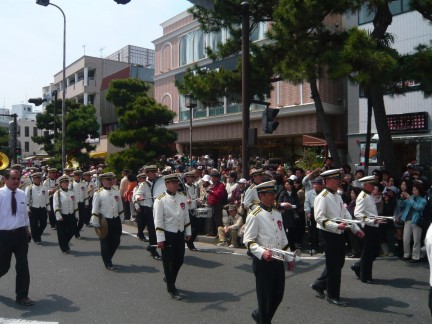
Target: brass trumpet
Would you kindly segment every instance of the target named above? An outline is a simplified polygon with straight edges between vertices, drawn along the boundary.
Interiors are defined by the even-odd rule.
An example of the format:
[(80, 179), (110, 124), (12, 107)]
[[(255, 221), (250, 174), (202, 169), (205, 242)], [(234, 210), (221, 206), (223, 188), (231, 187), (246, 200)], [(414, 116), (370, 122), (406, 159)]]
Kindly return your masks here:
[(274, 247), (269, 246), (265, 246), (264, 248), (271, 251), (272, 255), (272, 258), (281, 261), (288, 262), (292, 261), (296, 262), (301, 260), (301, 250), (298, 249), (293, 252), (283, 250), (274, 248)]
[(395, 217), (393, 216), (387, 216), (369, 215), (365, 214), (364, 218), (368, 218), (372, 220), (378, 220), (380, 224), (381, 223), (387, 223), (387, 220), (395, 221)]
[(348, 226), (352, 226), (352, 225), (356, 224), (360, 225), (364, 223), (364, 221), (358, 220), (343, 219), (339, 218), (334, 218), (336, 219), (330, 219), (333, 221), (337, 223), (344, 223), (348, 225)]

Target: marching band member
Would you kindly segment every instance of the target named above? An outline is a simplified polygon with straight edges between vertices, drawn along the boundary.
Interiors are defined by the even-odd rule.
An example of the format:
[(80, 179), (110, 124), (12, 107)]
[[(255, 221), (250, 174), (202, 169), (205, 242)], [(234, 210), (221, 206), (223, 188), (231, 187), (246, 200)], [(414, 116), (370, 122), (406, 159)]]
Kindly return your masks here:
[(141, 218), (141, 214), (144, 220), (143, 224), (146, 224), (147, 226), (149, 238), (149, 244), (146, 251), (149, 251), (154, 259), (161, 260), (162, 258), (158, 253), (155, 247), (157, 244), (156, 236), (155, 225), (153, 217), (153, 202), (154, 198), (152, 195), (152, 188), (153, 184), (156, 179), (157, 165), (149, 165), (144, 168), (147, 178), (147, 180), (139, 185), (139, 187), (135, 193), (134, 197), (135, 201), (140, 201), (137, 211), (137, 217), (139, 213)]
[(87, 200), (87, 204), (88, 206), (85, 210), (85, 214), (84, 223), (88, 226), (90, 226), (90, 222), (92, 207), (93, 197), (94, 193), (96, 190), (96, 185), (92, 179), (92, 175), (90, 171), (88, 171), (83, 173), (83, 182), (84, 182), (86, 186), (85, 195), (85, 200)]
[(57, 221), (57, 233), (59, 245), (61, 250), (64, 254), (68, 254), (70, 250), (69, 243), (72, 237), (75, 235), (77, 223), (76, 214), (78, 207), (77, 201), (74, 192), (69, 189), (69, 178), (67, 175), (63, 175), (58, 179), (60, 188), (54, 193), (53, 204), (54, 211)]
[(36, 172), (32, 174), (33, 183), (25, 189), (26, 198), (27, 210), (29, 217), (30, 222), (31, 234), (33, 240), (37, 245), (41, 245), (41, 237), (47, 225), (47, 207), (50, 212), (49, 194), (47, 188), (41, 184), (42, 180), (42, 172)]
[(123, 212), (123, 205), (119, 190), (112, 188), (113, 175), (110, 172), (100, 175), (100, 179), (102, 183), (102, 188), (95, 192), (93, 199), (93, 203), (91, 224), (97, 228), (101, 226), (100, 218), (102, 217), (106, 220), (108, 227), (108, 232), (106, 237), (100, 237), (101, 255), (106, 269), (110, 271), (114, 271), (118, 270), (113, 265), (112, 258), (120, 244), (120, 240), (122, 232), (122, 226), (120, 216)]
[(172, 298), (178, 300), (182, 299), (176, 287), (176, 281), (178, 273), (183, 263), (185, 251), (185, 238), (187, 242), (191, 235), (191, 230), (187, 200), (186, 196), (182, 193), (177, 192), (179, 185), (179, 174), (174, 173), (169, 175), (164, 176), (166, 191), (157, 198), (154, 203), (154, 222), (156, 227), (157, 239), (157, 245), (162, 251), (165, 280), (167, 285), (167, 289)]
[(51, 229), (55, 229), (56, 223), (56, 218), (54, 213), (53, 202), (53, 196), (55, 192), (58, 188), (58, 181), (56, 178), (57, 173), (57, 169), (55, 168), (49, 168), (48, 171), (48, 177), (43, 183), (44, 186), (48, 189), (49, 197), (50, 210), (49, 213), (49, 221), (51, 228)]
[(193, 210), (197, 208), (197, 200), (199, 197), (199, 190), (198, 186), (194, 184), (196, 179), (195, 175), (195, 171), (190, 171), (185, 174), (186, 180), (185, 186), (187, 198), (187, 202), (189, 206), (189, 218), (190, 216), (192, 234), (191, 238), (187, 243), (189, 250), (193, 251), (197, 250), (194, 244), (194, 242), (200, 231), (202, 231), (205, 223), (205, 218), (197, 217), (193, 215)]
[[(254, 310), (251, 315), (254, 320), (258, 323), (270, 323), (277, 309), (283, 298), (285, 285), (285, 267), (283, 262), (272, 258), (272, 252), (266, 246), (283, 250), (287, 250), (288, 246), (288, 241), (283, 228), (282, 217), (279, 211), (273, 208), (276, 194), (275, 189), (275, 180), (258, 184), (255, 188), (257, 192), (260, 202), (259, 206), (249, 213), (246, 222), (246, 228), (243, 239), (244, 244), (253, 255), (253, 269), (256, 279), (256, 291), (258, 303), (258, 309)], [(288, 262), (288, 269), (293, 270), (294, 266), (294, 262)]]
[(263, 179), (263, 170), (261, 169), (256, 169), (258, 170), (254, 170), (249, 174), (252, 178), (253, 184), (248, 187), (245, 192), (243, 204), (246, 209), (247, 213), (248, 213), (254, 209), (260, 201), (258, 195), (256, 188), (256, 186), (262, 183)]
[[(355, 234), (359, 237), (364, 237), (364, 234), (354, 222), (350, 227), (345, 223), (338, 223), (332, 219), (336, 219), (334, 218), (352, 220), (351, 216), (343, 203), (341, 196), (337, 194), (337, 190), (340, 183), (341, 177), (340, 169), (333, 169), (321, 173), (320, 176), (324, 179), (326, 188), (314, 199), (314, 214), (318, 229), (322, 230), (323, 237), (325, 242), (325, 248), (326, 266), (320, 277), (310, 286), (318, 293), (317, 297), (323, 299), (326, 297), (326, 301), (331, 304), (344, 307), (348, 304), (340, 300), (341, 271), (343, 267), (345, 259), (345, 249), (344, 230), (349, 228)], [(327, 289), (327, 297), (323, 294)]]
[(77, 230), (74, 236), (78, 239), (81, 239), (80, 232), (85, 222), (86, 214), (86, 208), (88, 208), (88, 199), (86, 199), (87, 193), (87, 187), (86, 183), (81, 180), (83, 171), (79, 170), (73, 170), (73, 180), (70, 184), (70, 189), (74, 191), (75, 197), (77, 201), (78, 207), (78, 217)]
[(380, 238), (379, 221), (372, 218), (364, 218), (368, 215), (377, 216), (378, 214), (377, 208), (374, 200), (371, 194), (374, 188), (375, 176), (372, 175), (364, 177), (358, 180), (363, 186), (363, 191), (357, 196), (356, 205), (353, 216), (359, 220), (365, 220), (365, 225), (364, 230), (365, 234), (360, 261), (353, 264), (351, 268), (361, 280), (364, 283), (373, 284), (372, 273), (373, 262), (375, 259), (379, 251)]

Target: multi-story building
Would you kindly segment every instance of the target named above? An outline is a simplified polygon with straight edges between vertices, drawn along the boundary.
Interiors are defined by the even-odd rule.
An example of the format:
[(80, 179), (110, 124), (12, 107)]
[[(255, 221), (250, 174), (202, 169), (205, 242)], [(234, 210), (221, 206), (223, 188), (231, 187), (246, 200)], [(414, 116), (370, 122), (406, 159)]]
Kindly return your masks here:
[[(187, 68), (192, 68), (197, 65), (204, 69), (233, 68), (237, 62), (237, 58), (232, 58), (219, 62), (212, 62), (206, 55), (205, 47), (215, 48), (229, 36), (225, 30), (204, 34), (199, 25), (188, 12), (183, 12), (162, 23), (163, 35), (152, 42), (155, 44), (155, 99), (176, 113), (175, 123), (168, 127), (178, 132), (177, 150), (182, 153), (187, 153), (189, 144), (189, 108), (185, 107), (184, 96), (180, 95), (175, 85), (176, 80), (180, 81)], [(310, 144), (304, 135), (310, 135), (322, 138), (322, 130), (317, 120), (315, 107), (308, 84), (294, 85), (283, 80), (274, 84), (274, 89), (266, 101), (270, 102), (270, 107), (281, 108), (278, 115), (279, 127), (273, 134), (265, 134), (261, 131), (262, 105), (252, 104), (250, 108), (250, 128), (258, 128), (258, 145), (251, 151), (251, 155), (259, 155), (263, 157), (279, 157), (291, 163), (303, 155), (304, 144)], [(221, 105), (214, 107), (203, 107), (199, 105), (193, 112), (193, 155), (210, 154), (214, 157), (230, 154), (240, 155), (241, 149), (242, 123), (241, 106), (240, 102), (231, 102), (226, 98), (220, 98)], [(326, 113), (332, 116), (333, 135), (340, 148), (344, 147), (346, 130), (344, 121), (346, 110), (344, 106), (342, 81), (319, 80), (319, 88)], [(267, 24), (262, 22), (253, 33), (251, 40), (257, 42), (263, 42)], [(326, 145), (323, 139), (319, 144)]]
[(127, 45), (119, 50), (107, 56), (106, 59), (117, 61), (125, 62), (131, 64), (141, 65), (145, 67), (154, 66), (154, 50), (131, 45)]
[(47, 157), (47, 154), (44, 150), (42, 145), (33, 142), (32, 137), (45, 135), (44, 134), (45, 131), (37, 128), (36, 123), (36, 114), (29, 114), (23, 117), (22, 117), (17, 120), (19, 129), (17, 139), (18, 145), (21, 149), (22, 160), (31, 157), (42, 159), (44, 156)]
[[(384, 99), (389, 127), (391, 131), (395, 149), (400, 165), (401, 173), (408, 162), (415, 160), (420, 164), (430, 168), (432, 164), (432, 137), (431, 128), (432, 98), (425, 98), (414, 82), (410, 84), (411, 91), (399, 96), (386, 95)], [(394, 0), (389, 5), (393, 15), (393, 20), (387, 31), (395, 36), (395, 41), (393, 45), (401, 54), (407, 54), (414, 51), (415, 47), (420, 44), (429, 44), (432, 39), (432, 25), (421, 16), (418, 12), (409, 10), (409, 0)], [(348, 158), (350, 163), (355, 164), (362, 162), (361, 157), (362, 149), (366, 140), (367, 122), (367, 101), (358, 86), (347, 84), (348, 118)], [(369, 13), (365, 6), (358, 14), (345, 17), (348, 25), (357, 26), (366, 30), (373, 30), (373, 13)], [(373, 156), (370, 164), (381, 165), (380, 157), (373, 153), (380, 151), (379, 139), (376, 133), (375, 121), (372, 117), (372, 129), (373, 141), (371, 145)], [(368, 170), (372, 171), (373, 167)]]
[[(95, 106), (97, 117), (101, 125), (100, 134), (100, 138), (94, 141), (97, 145), (96, 156), (105, 156), (109, 153), (119, 150), (107, 142), (107, 135), (111, 129), (115, 129), (116, 121), (114, 107), (106, 101), (104, 97), (108, 86), (107, 81), (116, 78), (141, 78), (148, 82), (152, 82), (153, 71), (151, 68), (154, 58), (154, 50), (129, 45), (125, 47), (105, 58), (100, 58), (88, 56), (83, 56), (68, 66), (66, 68), (66, 98), (76, 100), (76, 102), (86, 105), (91, 104)], [(43, 88), (44, 98), (51, 99), (53, 90), (58, 90), (58, 98), (62, 98), (62, 91), (63, 71), (59, 71), (54, 77), (54, 82), (48, 86)]]

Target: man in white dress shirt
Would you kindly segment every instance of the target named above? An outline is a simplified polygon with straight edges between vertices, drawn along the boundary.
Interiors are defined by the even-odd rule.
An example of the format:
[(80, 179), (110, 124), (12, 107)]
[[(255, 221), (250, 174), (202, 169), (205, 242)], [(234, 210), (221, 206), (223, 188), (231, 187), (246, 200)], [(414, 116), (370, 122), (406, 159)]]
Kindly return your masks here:
[(4, 276), (9, 270), (12, 256), (14, 253), (16, 261), (16, 302), (21, 305), (26, 306), (30, 306), (34, 304), (32, 300), (28, 298), (28, 294), (30, 282), (30, 277), (27, 254), (28, 254), (28, 243), (30, 239), (29, 222), (26, 206), (25, 193), (19, 189), (21, 174), (19, 170), (14, 169), (10, 170), (6, 170), (4, 175), (5, 181), (5, 186), (0, 189), (0, 277)]

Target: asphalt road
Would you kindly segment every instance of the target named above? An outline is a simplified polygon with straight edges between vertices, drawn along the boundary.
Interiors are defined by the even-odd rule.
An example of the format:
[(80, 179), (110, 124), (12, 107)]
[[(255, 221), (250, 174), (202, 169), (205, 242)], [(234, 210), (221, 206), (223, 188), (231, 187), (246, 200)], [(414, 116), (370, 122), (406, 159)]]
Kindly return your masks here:
[[(18, 306), (14, 301), (15, 277), (14, 261), (8, 274), (0, 279), (0, 323), (15, 323), (10, 319), (67, 323), (253, 323), (250, 315), (256, 304), (255, 286), (250, 259), (245, 254), (245, 250), (224, 248), (204, 243), (195, 244), (202, 250), (196, 252), (186, 251), (185, 261), (178, 278), (177, 287), (185, 299), (181, 301), (173, 300), (166, 291), (161, 261), (153, 260), (145, 249), (145, 245), (132, 235), (123, 234), (121, 245), (113, 260), (120, 270), (115, 273), (107, 271), (104, 267), (100, 255), (99, 242), (92, 228), (85, 228), (82, 234), (83, 240), (72, 239), (71, 255), (63, 255), (58, 247), (56, 233), (48, 228), (43, 237), (44, 244), (40, 246), (30, 244), (29, 257), (31, 276), (30, 296), (36, 303), (31, 307)], [(316, 257), (303, 256), (294, 272), (287, 272), (284, 299), (274, 318), (275, 323), (432, 323), (427, 305), (429, 286), (429, 268), (426, 262), (412, 264), (394, 258), (378, 259), (374, 267), (374, 275), (377, 285), (366, 285), (356, 279), (349, 267), (354, 261), (347, 259), (343, 270), (341, 298), (349, 303), (349, 307), (339, 308), (315, 297), (309, 285), (321, 273), (324, 263), (323, 255)], [(134, 233), (136, 229), (124, 225), (124, 230)]]

